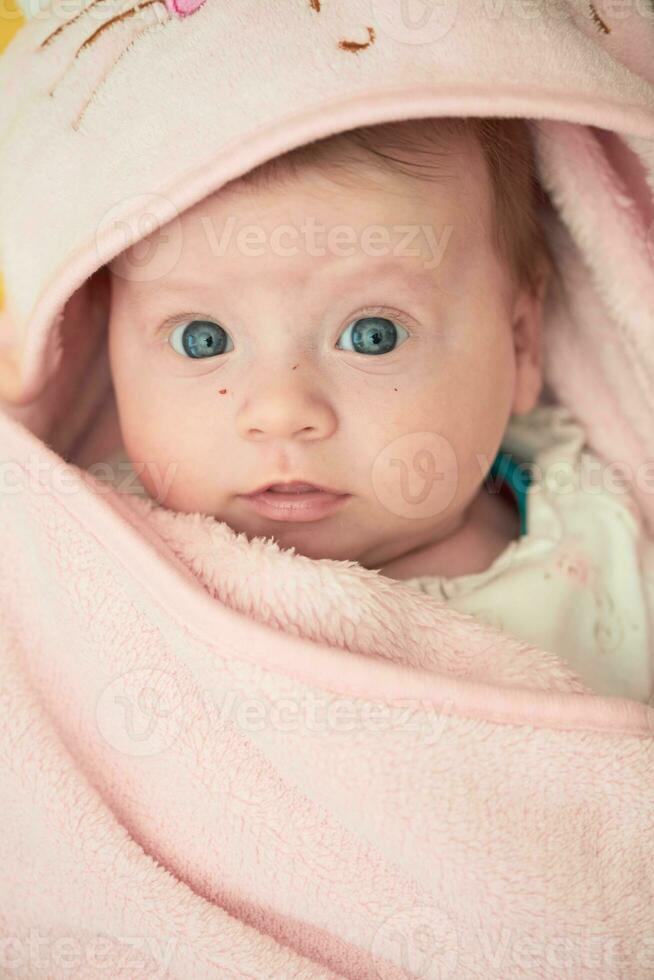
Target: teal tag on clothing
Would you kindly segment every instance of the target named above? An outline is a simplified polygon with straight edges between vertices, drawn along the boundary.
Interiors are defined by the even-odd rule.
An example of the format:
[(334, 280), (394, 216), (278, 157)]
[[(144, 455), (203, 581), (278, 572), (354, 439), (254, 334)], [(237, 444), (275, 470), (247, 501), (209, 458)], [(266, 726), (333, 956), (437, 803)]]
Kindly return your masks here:
[(516, 501), (519, 511), (521, 525), (519, 534), (524, 535), (527, 531), (527, 491), (532, 479), (531, 473), (526, 465), (516, 461), (512, 455), (501, 450), (497, 454), (491, 467), (490, 474), (494, 481), (498, 481), (507, 486)]

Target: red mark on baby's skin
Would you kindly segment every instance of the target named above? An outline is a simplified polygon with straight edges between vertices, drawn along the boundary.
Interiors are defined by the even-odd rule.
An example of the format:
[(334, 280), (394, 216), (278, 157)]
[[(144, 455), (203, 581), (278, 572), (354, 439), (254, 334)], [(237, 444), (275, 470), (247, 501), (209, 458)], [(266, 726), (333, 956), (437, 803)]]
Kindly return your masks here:
[(227, 389), (225, 388), (220, 390), (219, 391), (219, 392), (221, 395), (226, 393), (227, 391)]
[(295, 370), (298, 366), (299, 365), (295, 365), (292, 369), (293, 370)]
[(366, 29), (368, 31), (369, 41), (365, 43), (361, 43), (350, 41), (340, 41), (338, 45), (341, 49), (355, 53), (366, 48), (375, 41), (376, 34), (375, 33), (374, 28), (368, 26)]

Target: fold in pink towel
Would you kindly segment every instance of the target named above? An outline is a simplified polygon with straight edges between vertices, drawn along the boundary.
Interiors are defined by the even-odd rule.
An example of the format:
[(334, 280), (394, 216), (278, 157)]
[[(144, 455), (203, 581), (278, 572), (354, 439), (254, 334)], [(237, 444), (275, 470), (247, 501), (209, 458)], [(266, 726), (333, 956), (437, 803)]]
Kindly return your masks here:
[(654, 708), (629, 700), (594, 695), (559, 657), (524, 644), (355, 563), (311, 560), (198, 515), (177, 514), (109, 490), (84, 469), (116, 441), (116, 417), (93, 275), (111, 257), (236, 175), (293, 146), (354, 126), (427, 115), (516, 115), (530, 118), (540, 177), (553, 205), (546, 228), (562, 277), (545, 310), (546, 378), (552, 393), (582, 420), (595, 453), (625, 463), (647, 528), (654, 532), (654, 503), (645, 475), (654, 447), (654, 240), (654, 12), (644, 3), (619, 18), (608, 3), (539, 5), (533, 17), (519, 4), (446, 3), (421, 27), (402, 21), (392, 0), (302, 0), (274, 5), (255, 0), (140, 6), (130, 17), (109, 0), (71, 16), (54, 4), (21, 28), (0, 61), (0, 258), (4, 295), (0, 318), (0, 479), (0, 808), (0, 974), (19, 977), (546, 978), (643, 978), (654, 974), (654, 740)]

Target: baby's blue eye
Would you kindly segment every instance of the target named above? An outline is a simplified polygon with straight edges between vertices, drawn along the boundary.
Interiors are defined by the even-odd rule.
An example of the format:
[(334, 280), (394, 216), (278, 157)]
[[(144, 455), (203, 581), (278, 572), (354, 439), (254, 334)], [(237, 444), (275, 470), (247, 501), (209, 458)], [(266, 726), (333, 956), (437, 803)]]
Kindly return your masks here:
[(169, 339), (170, 344), (177, 353), (193, 358), (203, 358), (212, 357), (225, 352), (228, 335), (222, 327), (210, 321), (197, 319), (178, 325), (173, 331)]
[[(341, 336), (344, 336), (351, 328), (351, 342), (353, 346), (345, 349), (354, 350), (358, 353), (377, 355), (386, 353), (393, 349), (396, 345), (398, 334), (398, 325), (394, 321), (382, 316), (365, 316), (354, 321), (346, 329)], [(400, 325), (399, 329), (404, 330)]]

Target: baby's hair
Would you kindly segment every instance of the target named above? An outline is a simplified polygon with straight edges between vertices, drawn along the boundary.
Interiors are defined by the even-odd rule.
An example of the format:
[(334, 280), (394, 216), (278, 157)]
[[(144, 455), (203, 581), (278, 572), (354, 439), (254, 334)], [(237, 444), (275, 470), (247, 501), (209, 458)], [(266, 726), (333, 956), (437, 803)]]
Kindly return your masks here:
[(473, 136), (481, 147), (490, 175), (493, 197), (493, 217), (492, 240), (499, 254), (506, 259), (515, 284), (536, 291), (542, 274), (555, 273), (556, 269), (538, 210), (547, 206), (547, 198), (538, 179), (532, 140), (527, 122), (521, 118), (481, 117), (429, 117), (366, 126), (329, 136), (295, 148), (258, 166), (237, 181), (246, 185), (272, 187), (289, 178), (297, 175), (307, 166), (318, 168), (328, 161), (332, 180), (335, 169), (345, 181), (351, 176), (362, 179), (352, 165), (361, 161), (361, 150), (370, 155), (380, 167), (421, 180), (441, 180), (448, 175), (443, 165), (451, 155), (451, 142), (458, 137)]

